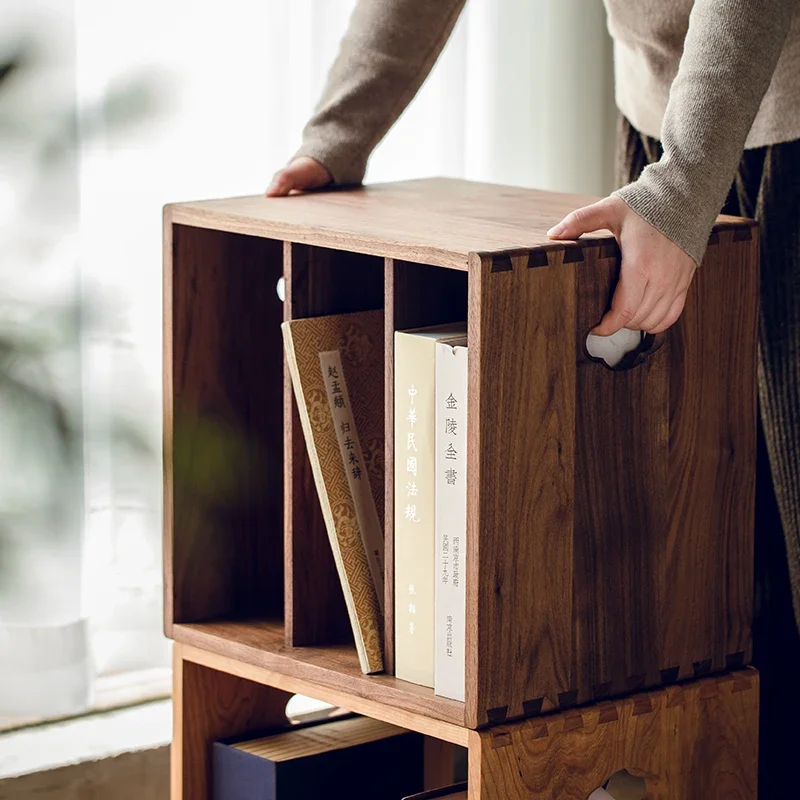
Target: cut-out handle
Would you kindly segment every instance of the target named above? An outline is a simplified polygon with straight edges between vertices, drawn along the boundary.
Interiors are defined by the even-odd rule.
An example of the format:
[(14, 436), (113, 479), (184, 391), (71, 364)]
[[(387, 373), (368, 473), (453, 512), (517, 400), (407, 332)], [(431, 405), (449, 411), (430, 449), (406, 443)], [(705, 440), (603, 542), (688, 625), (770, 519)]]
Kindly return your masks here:
[(637, 366), (660, 348), (665, 340), (665, 333), (653, 334), (623, 328), (610, 336), (600, 336), (589, 333), (584, 344), (585, 353), (589, 359), (615, 371), (627, 370)]
[(646, 779), (633, 775), (624, 769), (612, 775), (604, 785), (596, 790), (589, 796), (588, 800), (642, 800), (645, 796), (647, 789)]

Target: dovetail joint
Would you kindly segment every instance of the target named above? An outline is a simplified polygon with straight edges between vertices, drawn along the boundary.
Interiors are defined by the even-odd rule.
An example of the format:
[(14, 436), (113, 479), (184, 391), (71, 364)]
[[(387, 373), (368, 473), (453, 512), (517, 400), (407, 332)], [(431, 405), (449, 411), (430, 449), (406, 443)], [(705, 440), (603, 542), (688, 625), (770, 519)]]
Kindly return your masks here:
[(508, 713), (508, 705), (487, 710), (487, 717), (490, 724), (498, 724), (503, 722), (507, 719)]
[(560, 709), (565, 709), (570, 708), (576, 705), (578, 697), (578, 690), (570, 690), (572, 691), (563, 692), (558, 694), (558, 704)]
[(712, 669), (712, 658), (693, 662), (693, 671), (695, 678), (705, 676), (710, 674)]
[(672, 684), (678, 681), (680, 674), (680, 667), (678, 666), (660, 670), (660, 675), (662, 684)]
[(523, 701), (523, 715), (526, 717), (538, 716), (542, 710), (544, 698), (540, 697), (532, 700)]

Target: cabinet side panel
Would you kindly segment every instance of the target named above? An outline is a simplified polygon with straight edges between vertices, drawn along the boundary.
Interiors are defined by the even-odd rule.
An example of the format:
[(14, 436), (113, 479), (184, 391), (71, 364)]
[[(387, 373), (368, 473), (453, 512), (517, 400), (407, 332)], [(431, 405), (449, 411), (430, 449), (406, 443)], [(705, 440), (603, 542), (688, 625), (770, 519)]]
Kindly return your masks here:
[(286, 692), (256, 683), (224, 672), (220, 672), (182, 658), (183, 648), (175, 644), (173, 679), (173, 741), (171, 747), (171, 800), (213, 800), (212, 746), (215, 741), (281, 727), (287, 724), (285, 709), (291, 695)]
[(162, 505), (163, 595), (164, 632), (167, 637), (172, 637), (175, 618), (173, 553), (174, 529), (173, 447), (174, 431), (173, 335), (173, 228), (171, 207), (166, 206), (163, 213), (162, 270), (162, 435), (163, 441), (162, 464), (163, 497)]
[[(341, 586), (330, 546), (287, 366), (284, 366), (284, 452), (286, 480), (284, 506), (286, 582), (285, 586), (286, 640), (289, 646), (314, 646), (352, 642), (353, 638)], [(284, 247), (285, 320), (376, 309), (383, 307), (383, 259), (287, 242)]]
[(575, 266), (562, 263), (563, 254), (552, 256), (550, 265), (539, 266), (525, 255), (495, 259), (473, 255), (470, 266), (470, 403), (468, 412), (470, 493), (468, 512), (467, 595), (467, 725), (474, 727), (553, 708), (573, 689), (573, 564), (575, 341)]
[(757, 384), (758, 248), (756, 228), (742, 228), (716, 233), (688, 296), (686, 308), (671, 334), (669, 504), (666, 577), (671, 590), (663, 616), (667, 666), (680, 667), (681, 677), (688, 677), (696, 670), (719, 669), (749, 663), (752, 649), (753, 553), (757, 416)]
[(169, 420), (165, 512), (167, 582), (173, 622), (193, 622), (225, 617), (282, 617), (283, 582), (281, 521), (282, 515), (282, 352), (279, 326), (283, 311), (274, 289), (281, 272), (282, 252), (281, 242), (179, 225), (173, 227), (172, 263), (167, 331), (171, 333), (171, 351), (164, 367), (170, 371), (167, 381)]
[(576, 355), (575, 546), (574, 621), (577, 701), (583, 703), (633, 691), (660, 683), (661, 619), (664, 590), (664, 571), (667, 509), (666, 492), (668, 456), (669, 377), (670, 339), (638, 365), (626, 370), (614, 370), (589, 358), (585, 348), (586, 336), (608, 310), (619, 270), (618, 255), (600, 258), (602, 247), (585, 247), (577, 271)]
[(394, 331), (459, 321), (467, 319), (467, 273), (410, 262), (386, 259), (385, 270), (385, 348), (386, 448), (385, 527), (386, 537), (385, 560), (385, 660), (387, 673), (394, 673), (394, 420)]
[[(614, 774), (624, 769), (644, 780), (647, 800), (674, 800), (678, 798), (703, 798), (709, 800), (755, 800), (757, 794), (758, 758), (759, 676), (754, 670), (743, 670), (728, 676), (708, 678), (530, 720), (470, 733), (470, 796), (471, 800), (547, 798), (562, 800), (586, 800)], [(642, 797), (641, 792), (632, 787), (618, 797)]]

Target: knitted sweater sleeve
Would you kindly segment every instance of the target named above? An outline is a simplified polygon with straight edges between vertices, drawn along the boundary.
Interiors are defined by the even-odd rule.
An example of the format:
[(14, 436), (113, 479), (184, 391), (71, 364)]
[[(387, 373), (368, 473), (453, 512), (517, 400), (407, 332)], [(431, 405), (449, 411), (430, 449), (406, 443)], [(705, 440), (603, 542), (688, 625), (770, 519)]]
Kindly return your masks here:
[(786, 38), (797, 0), (696, 0), (692, 11), (679, 70), (671, 88), (661, 132), (664, 154), (658, 162), (647, 167), (638, 180), (616, 192), (629, 206), (681, 247), (699, 264), (704, 254), (711, 229), (726, 197), (743, 151), (748, 133), (770, 82)]
[(296, 156), (310, 156), (326, 166), (337, 184), (361, 183), (370, 154), (418, 91), (439, 55), (453, 28), (466, 0), (434, 0), (428, 3), (417, 0), (358, 0), (337, 57), (329, 73), (323, 95), (314, 114), (304, 129), (302, 145)]

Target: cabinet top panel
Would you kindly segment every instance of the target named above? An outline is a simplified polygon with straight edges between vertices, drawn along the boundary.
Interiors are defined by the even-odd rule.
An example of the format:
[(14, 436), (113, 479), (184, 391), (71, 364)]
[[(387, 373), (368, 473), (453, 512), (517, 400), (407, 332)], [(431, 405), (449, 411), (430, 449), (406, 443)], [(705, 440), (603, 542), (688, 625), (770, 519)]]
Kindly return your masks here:
[[(252, 196), (174, 204), (166, 207), (167, 219), (174, 223), (222, 230), (467, 270), (469, 252), (492, 252), (521, 249), (531, 249), (554, 244), (545, 232), (568, 213), (596, 198), (445, 178), (430, 178), (279, 198)], [(599, 232), (592, 239), (610, 239), (610, 232)]]

